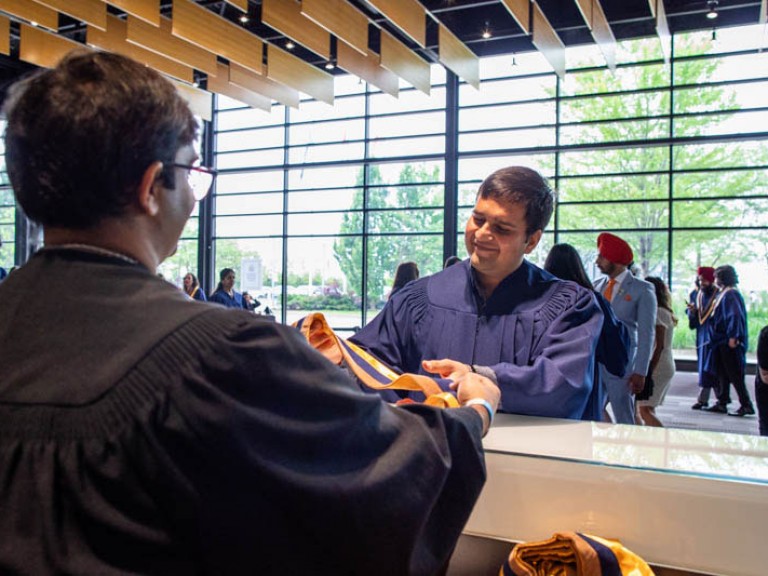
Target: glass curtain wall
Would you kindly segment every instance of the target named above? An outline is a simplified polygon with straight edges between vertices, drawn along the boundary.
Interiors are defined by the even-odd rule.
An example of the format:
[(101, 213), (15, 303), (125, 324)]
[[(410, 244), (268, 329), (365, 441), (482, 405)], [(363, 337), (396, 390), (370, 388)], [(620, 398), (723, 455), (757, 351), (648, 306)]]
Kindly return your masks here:
[[(15, 262), (15, 207), (13, 194), (10, 184), (5, 163), (5, 158), (4, 139), (0, 139), (0, 242), (2, 242), (2, 247), (0, 247), (0, 267), (5, 269), (7, 273), (13, 266)], [(4, 120), (0, 120), (0, 134), (4, 134), (6, 123)]]
[(239, 288), (251, 292), (261, 304), (259, 311), (274, 313), (278, 320), (291, 323), (312, 311), (322, 311), (335, 329), (348, 334), (371, 318), (385, 303), (398, 263), (415, 260), (424, 274), (438, 271), (442, 264), (445, 132), (445, 76), (440, 67), (433, 67), (433, 85), (429, 96), (403, 85), (398, 99), (375, 90), (351, 76), (336, 77), (335, 106), (309, 100), (301, 102), (298, 110), (275, 105), (270, 113), (246, 109), (233, 100), (218, 96), (215, 123), (215, 165), (219, 171), (214, 200), (215, 270), (230, 266), (237, 271)]
[[(673, 58), (665, 64), (658, 38), (619, 42), (617, 70), (608, 70), (596, 46), (567, 49), (568, 73), (560, 80), (538, 52), (481, 59), (481, 90), (459, 83), (458, 156), (446, 155), (447, 85), (443, 69), (434, 66), (429, 96), (404, 85), (397, 100), (349, 77), (337, 77), (335, 106), (305, 100), (297, 110), (275, 105), (271, 113), (245, 109), (233, 101), (219, 97), (215, 125), (215, 159), (220, 173), (215, 196), (215, 268), (256, 269), (242, 285), (276, 313), (278, 320), (291, 322), (311, 310), (325, 311), (334, 327), (346, 332), (369, 321), (385, 301), (398, 263), (413, 259), (425, 275), (441, 268), (445, 230), (456, 224), (459, 256), (464, 256), (462, 233), (480, 180), (499, 167), (522, 163), (547, 175), (559, 192), (554, 218), (532, 260), (541, 264), (553, 242), (569, 242), (578, 248), (590, 273), (595, 275), (596, 235), (605, 229), (620, 234), (633, 245), (640, 275), (661, 275), (673, 288), (675, 313), (682, 318), (697, 266), (733, 264), (741, 276), (741, 287), (750, 308), (751, 334), (768, 322), (768, 220), (768, 54), (759, 51), (761, 28), (739, 28), (676, 35), (668, 48)], [(458, 176), (458, 215), (447, 213), (445, 198), (447, 161)], [(693, 351), (693, 332), (676, 329), (676, 348)]]

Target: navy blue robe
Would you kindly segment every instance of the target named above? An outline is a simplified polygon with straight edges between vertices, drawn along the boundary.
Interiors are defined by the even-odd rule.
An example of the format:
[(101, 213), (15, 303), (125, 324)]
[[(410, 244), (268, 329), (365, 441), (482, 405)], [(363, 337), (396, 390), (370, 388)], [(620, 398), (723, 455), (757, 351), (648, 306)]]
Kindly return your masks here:
[(705, 354), (704, 365), (711, 373), (716, 373), (715, 352), (719, 346), (727, 345), (730, 338), (735, 338), (741, 343), (739, 347), (739, 360), (742, 371), (746, 366), (746, 351), (748, 347), (747, 315), (746, 306), (741, 293), (736, 289), (726, 289), (717, 293), (718, 302), (716, 303), (714, 312), (706, 324), (708, 345), (702, 352)]
[(424, 374), (420, 361), (448, 358), (464, 363), (490, 367), (495, 373), (502, 392), (501, 411), (512, 413), (578, 419), (602, 419), (595, 407), (600, 403), (591, 401), (596, 344), (603, 324), (603, 315), (592, 292), (572, 282), (560, 280), (527, 261), (500, 283), (486, 302), (480, 296), (468, 259), (438, 273), (409, 283), (392, 297), (379, 315), (350, 339), (400, 371)]

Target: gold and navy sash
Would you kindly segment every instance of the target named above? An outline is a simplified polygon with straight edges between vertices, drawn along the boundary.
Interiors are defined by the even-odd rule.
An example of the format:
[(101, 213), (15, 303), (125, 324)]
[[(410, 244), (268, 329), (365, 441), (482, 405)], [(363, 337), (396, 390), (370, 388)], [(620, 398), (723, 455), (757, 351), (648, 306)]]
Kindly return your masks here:
[(555, 533), (551, 538), (542, 541), (521, 543), (515, 546), (507, 562), (501, 568), (498, 576), (534, 576), (555, 574), (560, 575), (597, 576), (654, 576), (654, 572), (642, 558), (625, 547), (619, 541), (568, 531)]
[[(423, 403), (429, 405), (442, 408), (452, 408), (459, 407), (459, 403), (453, 394), (442, 389), (435, 380), (427, 376), (409, 373), (399, 374), (374, 356), (353, 343), (339, 338), (328, 324), (322, 313), (312, 313), (292, 324), (305, 336), (310, 345), (336, 365), (340, 365), (344, 362), (362, 384), (374, 390), (400, 390), (423, 393), (426, 399)], [(403, 399), (396, 404), (414, 402), (410, 399)]]

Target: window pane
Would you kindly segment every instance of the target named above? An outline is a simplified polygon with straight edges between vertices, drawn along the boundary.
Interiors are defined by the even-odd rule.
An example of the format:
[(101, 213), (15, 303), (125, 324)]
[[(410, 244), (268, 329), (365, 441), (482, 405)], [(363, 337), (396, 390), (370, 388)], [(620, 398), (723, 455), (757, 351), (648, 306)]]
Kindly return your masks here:
[(364, 154), (364, 142), (355, 142), (351, 143), (346, 143), (319, 145), (309, 145), (297, 147), (291, 147), (289, 150), (289, 163), (293, 164), (325, 162), (336, 161), (340, 159), (354, 159), (363, 158)]
[(635, 202), (633, 203), (595, 203), (559, 205), (558, 210), (558, 225), (560, 229), (566, 231), (583, 229), (602, 230), (612, 226), (626, 228), (645, 230), (650, 229), (666, 228), (669, 223), (669, 208), (667, 202)]
[(565, 152), (560, 157), (561, 175), (578, 175), (594, 173), (648, 172), (662, 171), (669, 168), (669, 152), (667, 147), (644, 148), (632, 147), (601, 150), (592, 150), (580, 152)]
[(250, 216), (219, 216), (216, 221), (216, 233), (217, 237), (242, 237), (265, 236), (278, 236), (282, 235), (282, 215), (265, 215), (263, 216), (254, 215)]
[(669, 188), (669, 179), (667, 174), (651, 174), (649, 175), (632, 175), (574, 178), (561, 178), (558, 185), (559, 201), (564, 202), (611, 200), (634, 200), (667, 198)]
[[(288, 309), (286, 323), (292, 323), (312, 312), (322, 312), (333, 329), (362, 327), (362, 318), (360, 290), (362, 263), (362, 240), (358, 238), (295, 238), (288, 241), (287, 307)], [(344, 258), (337, 258), (336, 254), (343, 254)]]
[(304, 191), (293, 191), (288, 194), (288, 208), (289, 212), (305, 211), (324, 211), (345, 210), (356, 207), (361, 208), (363, 204), (362, 189), (358, 188), (351, 189), (314, 190)]
[(219, 154), (216, 156), (215, 167), (220, 170), (242, 168), (247, 168), (263, 166), (274, 166), (283, 164), (284, 156), (284, 152), (282, 148), (274, 148), (276, 149)]
[(215, 197), (215, 206), (214, 210), (216, 215), (231, 215), (246, 214), (269, 213), (280, 213), (283, 209), (283, 193), (276, 193), (274, 194), (245, 194), (222, 196)]
[(281, 125), (276, 127), (263, 128), (248, 130), (241, 130), (229, 132), (221, 132), (216, 135), (216, 146), (218, 152), (223, 152), (260, 149), (277, 147), (284, 145), (284, 129)]
[(747, 169), (745, 170), (697, 172), (677, 173), (674, 178), (673, 196), (677, 198), (691, 197), (696, 198), (711, 196), (747, 196), (768, 195), (768, 169)]
[(233, 193), (271, 191), (283, 190), (284, 173), (281, 171), (253, 171), (244, 173), (230, 174), (219, 174), (216, 179), (216, 194), (220, 195)]
[(288, 234), (292, 236), (299, 235), (334, 235), (339, 233), (344, 213), (340, 212), (323, 212), (321, 213), (306, 213), (290, 214), (288, 218)]
[(758, 227), (768, 227), (768, 200), (760, 198), (746, 199), (694, 200), (674, 201), (674, 227), (721, 228)]

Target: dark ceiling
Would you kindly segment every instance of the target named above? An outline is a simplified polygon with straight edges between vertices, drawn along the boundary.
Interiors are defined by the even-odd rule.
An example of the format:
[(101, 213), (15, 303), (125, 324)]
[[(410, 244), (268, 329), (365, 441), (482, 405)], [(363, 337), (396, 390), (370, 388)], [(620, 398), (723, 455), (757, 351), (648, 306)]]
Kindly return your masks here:
[[(418, 47), (381, 16), (367, 0), (347, 0), (366, 14), (374, 24), (370, 26), (370, 48), (378, 49), (378, 26), (387, 29), (428, 60), (437, 61), (437, 21), (443, 24), (462, 40), (476, 55), (483, 56), (535, 50), (530, 37), (524, 33), (500, 0), (419, 0), (432, 16), (427, 19), (427, 49)], [(669, 30), (673, 32), (758, 23), (762, 0), (720, 0), (716, 2), (718, 18), (712, 21), (706, 17), (710, 4), (716, 0), (663, 0), (668, 20)], [(655, 35), (655, 22), (648, 0), (602, 0), (601, 4), (617, 40)], [(592, 43), (593, 39), (578, 9), (576, 0), (535, 0), (566, 46)], [(249, 20), (246, 24), (239, 24), (241, 11), (222, 1), (197, 0), (198, 4), (245, 27), (265, 40), (282, 45), (286, 40), (282, 35), (260, 22), (261, 0), (249, 0)], [(18, 28), (15, 22), (12, 26), (12, 57), (0, 56), (0, 83), (4, 84), (31, 67), (15, 58), (18, 48)], [(60, 14), (59, 33), (79, 42), (85, 42), (85, 25)], [(294, 54), (314, 64), (324, 65), (315, 54), (298, 46)], [(171, 1), (161, 0), (160, 5), (164, 15), (171, 16)], [(486, 28), (493, 35), (486, 39), (481, 36)], [(111, 6), (108, 11), (117, 15), (123, 14)]]

